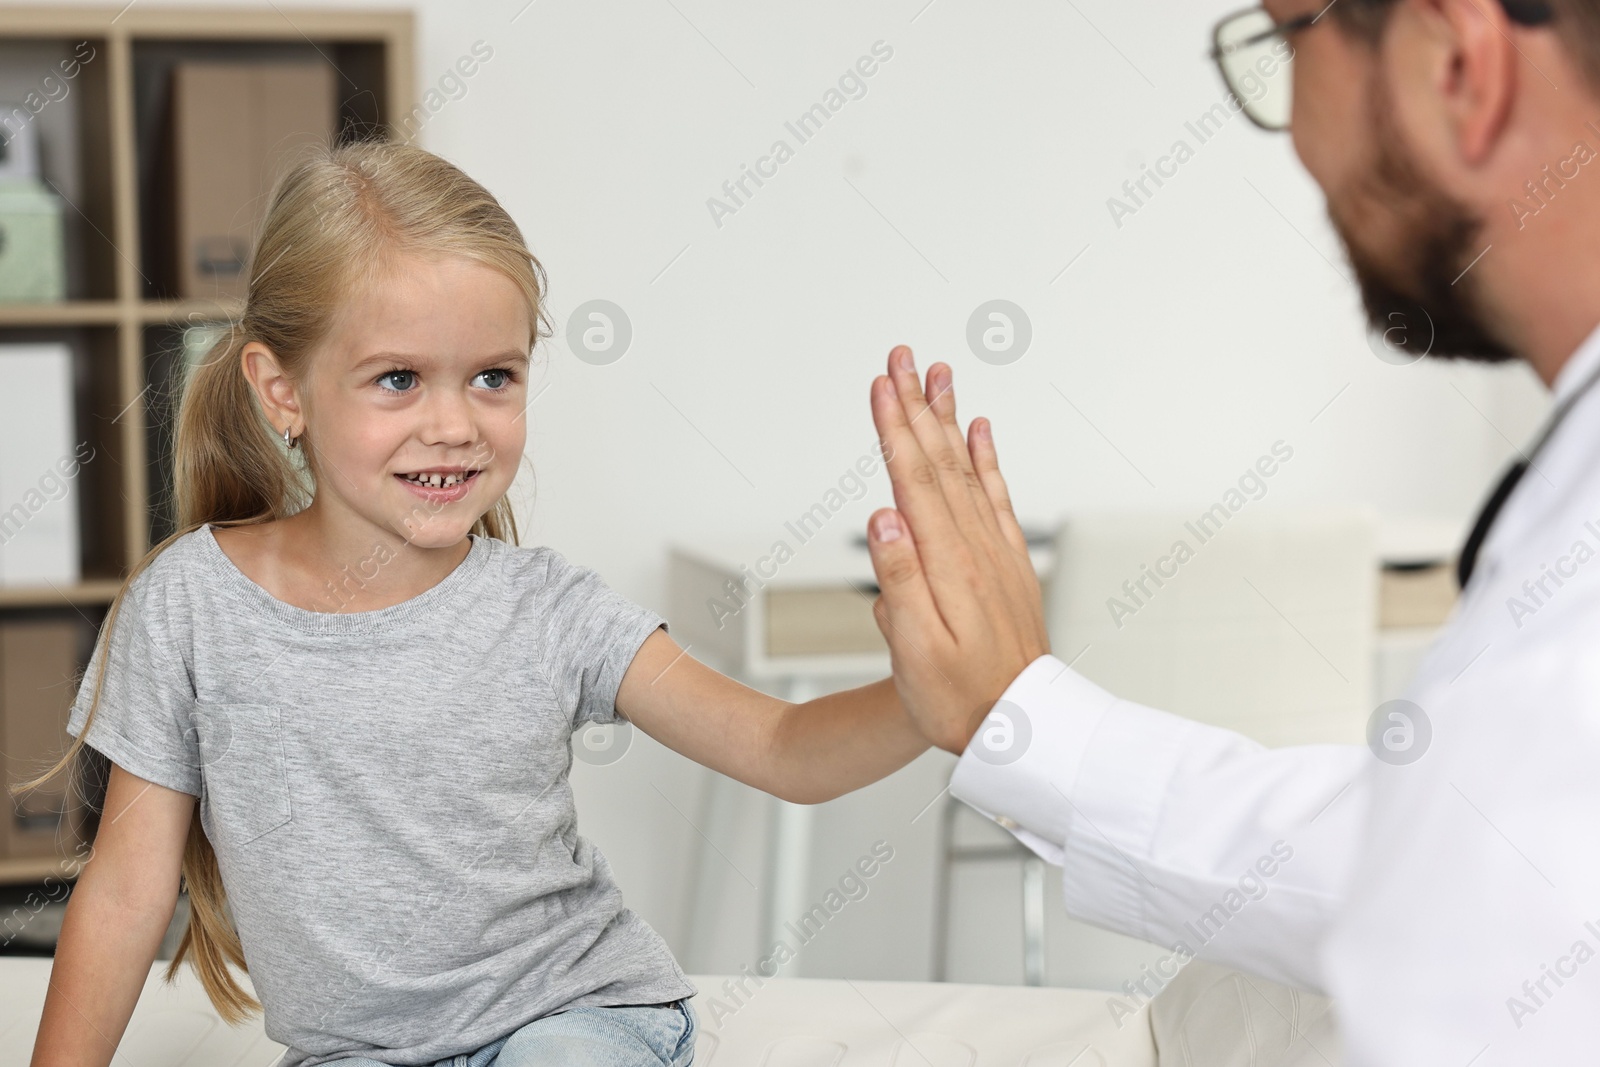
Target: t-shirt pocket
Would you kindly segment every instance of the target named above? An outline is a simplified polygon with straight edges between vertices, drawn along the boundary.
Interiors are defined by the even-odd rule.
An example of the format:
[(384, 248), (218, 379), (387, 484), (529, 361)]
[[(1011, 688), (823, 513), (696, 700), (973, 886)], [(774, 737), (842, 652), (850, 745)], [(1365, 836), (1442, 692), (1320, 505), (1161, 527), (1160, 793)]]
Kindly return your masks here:
[(246, 845), (292, 820), (283, 733), (279, 705), (194, 702), (194, 719), (205, 797), (211, 816), (211, 828), (220, 839), (216, 844)]

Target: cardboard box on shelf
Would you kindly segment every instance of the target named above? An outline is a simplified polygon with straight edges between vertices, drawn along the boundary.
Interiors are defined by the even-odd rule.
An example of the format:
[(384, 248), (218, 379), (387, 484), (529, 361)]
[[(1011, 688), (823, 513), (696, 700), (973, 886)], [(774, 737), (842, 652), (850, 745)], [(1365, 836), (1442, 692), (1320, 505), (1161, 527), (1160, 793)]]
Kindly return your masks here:
[[(82, 811), (69, 810), (69, 772), (63, 772), (31, 792), (12, 796), (9, 787), (20, 781), (34, 778), (58, 758), (69, 741), (65, 728), (76, 691), (73, 681), (87, 636), (83, 622), (76, 618), (0, 618), (0, 745), (7, 788), (4, 805), (0, 807), (0, 859), (23, 859), (76, 856), (82, 833)], [(73, 797), (73, 804), (81, 806), (81, 798)]]
[(333, 68), (321, 63), (218, 62), (196, 61), (175, 64), (172, 71), (169, 124), (171, 160), (166, 216), (173, 229), (169, 268), (179, 298), (244, 298), (248, 287), (247, 274), (255, 231), (267, 208), (266, 199), (277, 176), (311, 143), (331, 143), (335, 127), (336, 100)]

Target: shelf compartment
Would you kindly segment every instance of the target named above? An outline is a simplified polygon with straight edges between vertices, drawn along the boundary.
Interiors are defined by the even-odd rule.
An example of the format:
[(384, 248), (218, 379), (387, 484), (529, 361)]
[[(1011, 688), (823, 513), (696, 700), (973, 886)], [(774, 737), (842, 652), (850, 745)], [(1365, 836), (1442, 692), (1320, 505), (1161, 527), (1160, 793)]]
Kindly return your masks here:
[(110, 127), (110, 49), (104, 37), (51, 36), (13, 37), (0, 40), (0, 103), (23, 105), (20, 111), (8, 110), (4, 117), (7, 128), (17, 134), (28, 128), (38, 141), (41, 186), (61, 199), (66, 301), (107, 300), (116, 297), (115, 205)]
[[(381, 101), (384, 96), (382, 46), (365, 42), (315, 41), (296, 36), (278, 40), (247, 40), (136, 39), (133, 45), (134, 111), (143, 299), (155, 301), (173, 300), (185, 287), (178, 282), (180, 255), (176, 243), (179, 224), (173, 199), (181, 185), (177, 178), (172, 85), (174, 68), (183, 63), (215, 63), (238, 66), (271, 62), (331, 68), (334, 138), (338, 143), (378, 135)], [(245, 219), (264, 209), (264, 204), (250, 203), (237, 208)], [(260, 195), (264, 199), (271, 190), (264, 186)]]

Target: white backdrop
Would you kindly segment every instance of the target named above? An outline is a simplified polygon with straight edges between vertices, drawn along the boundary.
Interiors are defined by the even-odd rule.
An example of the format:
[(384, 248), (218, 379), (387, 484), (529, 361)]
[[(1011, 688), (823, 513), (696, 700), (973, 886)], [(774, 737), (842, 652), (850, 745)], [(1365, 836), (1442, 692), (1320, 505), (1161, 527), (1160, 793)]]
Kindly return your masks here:
[[(505, 199), (549, 270), (557, 326), (583, 301), (606, 298), (624, 308), (635, 330), (631, 349), (614, 365), (588, 366), (557, 339), (529, 441), (540, 484), (531, 535), (597, 568), (625, 594), (661, 607), (665, 543), (765, 533), (811, 505), (871, 440), (866, 388), (895, 342), (954, 365), (963, 414), (989, 414), (1020, 511), (1044, 522), (1068, 509), (1210, 501), (1280, 437), (1296, 455), (1272, 486), (1274, 502), (1366, 501), (1388, 514), (1466, 519), (1514, 442), (1521, 443), (1542, 410), (1542, 395), (1527, 371), (1381, 362), (1369, 347), (1347, 264), (1286, 135), (1267, 135), (1237, 116), (1203, 146), (1184, 128), (1223, 96), (1206, 51), (1212, 21), (1239, 1), (1180, 4), (1133, 0), (760, 4), (682, 0), (513, 3), (422, 6), (421, 78), (438, 77), (480, 37), (496, 54), (421, 135)], [(694, 966), (731, 970), (753, 959), (754, 889), (762, 874), (758, 818), (715, 845), (739, 870), (724, 881), (721, 936), (685, 944), (682, 850), (698, 844), (692, 772), (647, 743), (610, 769), (579, 768), (585, 828), (609, 853), (632, 901)], [(945, 759), (939, 754), (823, 818), (815, 891), (879, 837), (900, 850), (871, 897), (804, 952), (791, 973), (924, 977), (931, 815), (909, 822), (939, 787)], [(956, 944), (957, 977), (1016, 981), (1016, 970), (984, 961), (984, 942), (1015, 959), (1015, 874), (974, 870)], [(1006, 367), (980, 362), (965, 343), (969, 315), (995, 297), (1021, 305), (1034, 327), (1030, 351)], [(894, 53), (806, 144), (785, 129), (881, 40)], [(1106, 202), (1182, 137), (1198, 150), (1137, 214), (1116, 227)], [(706, 203), (783, 137), (796, 153), (719, 228)], [(881, 479), (835, 523), (860, 525), (889, 495)], [(1073, 981), (1117, 978), (1080, 962), (1064, 971)]]

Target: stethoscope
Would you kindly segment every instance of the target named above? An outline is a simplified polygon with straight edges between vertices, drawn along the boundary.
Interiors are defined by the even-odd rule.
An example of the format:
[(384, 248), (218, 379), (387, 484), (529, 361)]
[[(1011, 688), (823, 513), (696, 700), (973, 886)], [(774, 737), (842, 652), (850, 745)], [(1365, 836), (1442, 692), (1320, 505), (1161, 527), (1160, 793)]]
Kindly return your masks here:
[(1600, 379), (1599, 367), (1584, 380), (1580, 386), (1559, 403), (1529, 453), (1512, 464), (1481, 509), (1458, 558), (1457, 567), (1458, 586), (1464, 590), (1475, 568), (1482, 545), (1510, 495), (1558, 427), (1578, 402)]

